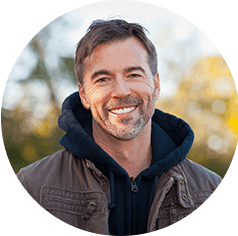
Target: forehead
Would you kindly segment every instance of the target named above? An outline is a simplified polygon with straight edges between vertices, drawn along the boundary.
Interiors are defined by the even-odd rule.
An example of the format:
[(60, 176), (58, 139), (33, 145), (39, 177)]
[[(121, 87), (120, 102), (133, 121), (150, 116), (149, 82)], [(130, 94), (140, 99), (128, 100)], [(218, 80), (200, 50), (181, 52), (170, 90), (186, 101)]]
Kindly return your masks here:
[(143, 44), (135, 37), (131, 37), (123, 41), (116, 41), (111, 43), (101, 44), (96, 47), (93, 51), (91, 55), (87, 57), (84, 61), (85, 65), (85, 73), (86, 77), (89, 74), (94, 73), (94, 71), (101, 69), (110, 69), (111, 71), (115, 71), (124, 70), (124, 68), (132, 66), (139, 66), (144, 67), (145, 70), (150, 68), (147, 62), (147, 52)]

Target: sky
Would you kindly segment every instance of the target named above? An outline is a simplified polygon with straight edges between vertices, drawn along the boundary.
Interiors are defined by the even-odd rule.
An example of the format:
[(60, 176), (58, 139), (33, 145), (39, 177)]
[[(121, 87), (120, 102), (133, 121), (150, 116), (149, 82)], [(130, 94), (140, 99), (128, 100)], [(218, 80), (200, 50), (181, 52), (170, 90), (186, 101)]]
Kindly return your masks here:
[[(45, 45), (47, 52), (47, 62), (52, 68), (56, 66), (58, 56), (70, 56), (74, 57), (75, 48), (78, 42), (84, 35), (91, 22), (96, 19), (107, 19), (111, 17), (121, 18), (131, 22), (136, 22), (142, 24), (149, 32), (148, 36), (156, 46), (158, 55), (158, 65), (161, 83), (161, 98), (166, 97), (175, 93), (179, 82), (178, 77), (182, 77), (182, 74), (172, 75), (165, 64), (167, 60), (177, 60), (180, 65), (182, 72), (187, 70), (191, 62), (194, 63), (200, 56), (216, 55), (220, 54), (215, 45), (198, 28), (182, 17), (164, 8), (156, 6), (151, 4), (131, 1), (105, 1), (84, 6), (71, 11), (63, 15), (48, 23), (44, 28), (39, 30), (38, 35), (48, 39)], [(32, 39), (29, 38), (25, 47), (17, 59), (15, 64), (10, 74), (6, 87), (2, 106), (6, 109), (13, 109), (24, 95), (24, 91), (20, 87), (15, 81), (26, 77), (30, 72), (36, 63), (36, 59), (27, 46), (27, 43)], [(70, 83), (63, 83), (58, 85), (58, 99), (60, 103), (71, 93), (78, 89)], [(31, 92), (43, 101), (47, 96), (47, 92), (42, 84), (31, 85)], [(191, 44), (186, 52), (187, 61), (184, 61), (180, 54), (178, 48), (186, 46), (187, 41)]]

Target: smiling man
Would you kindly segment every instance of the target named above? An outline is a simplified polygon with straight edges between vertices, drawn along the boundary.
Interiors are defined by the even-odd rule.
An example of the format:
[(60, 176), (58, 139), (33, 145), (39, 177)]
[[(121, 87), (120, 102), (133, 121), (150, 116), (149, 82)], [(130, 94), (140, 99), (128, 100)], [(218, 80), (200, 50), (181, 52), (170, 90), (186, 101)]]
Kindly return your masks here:
[(136, 177), (141, 171), (149, 166), (152, 157), (151, 146), (151, 118), (154, 112), (155, 106), (155, 102), (158, 97), (160, 88), (159, 83), (159, 74), (153, 75), (148, 63), (147, 52), (142, 42), (133, 36), (127, 39), (99, 45), (95, 48), (90, 56), (86, 57), (84, 62), (86, 70), (84, 74), (83, 85), (79, 82), (79, 94), (83, 104), (86, 109), (90, 109), (93, 117), (92, 121), (93, 135), (95, 142), (102, 148), (128, 172), (129, 176)]
[(59, 127), (66, 132), (60, 142), (65, 148), (19, 171), (18, 177), (23, 185), (36, 201), (56, 217), (75, 227), (99, 234), (130, 235), (140, 234), (160, 229), (176, 222), (188, 215), (202, 204), (213, 192), (221, 181), (219, 176), (203, 167), (187, 159), (186, 156), (192, 145), (194, 135), (189, 125), (184, 121), (174, 116), (155, 109), (155, 103), (159, 96), (160, 90), (159, 75), (157, 71), (157, 57), (155, 47), (147, 37), (144, 28), (138, 24), (128, 23), (123, 20), (112, 20), (108, 21), (96, 21), (91, 24), (86, 34), (80, 41), (76, 50), (75, 69), (78, 80), (79, 91), (69, 96), (64, 102), (62, 108), (62, 113), (59, 119)]

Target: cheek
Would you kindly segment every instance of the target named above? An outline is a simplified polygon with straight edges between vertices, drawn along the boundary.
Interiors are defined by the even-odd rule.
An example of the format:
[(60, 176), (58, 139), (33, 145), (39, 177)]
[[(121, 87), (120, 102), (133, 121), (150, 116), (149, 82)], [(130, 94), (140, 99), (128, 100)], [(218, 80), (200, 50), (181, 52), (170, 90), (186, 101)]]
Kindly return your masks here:
[(149, 102), (153, 101), (155, 96), (153, 95), (155, 95), (154, 92), (154, 88), (151, 86), (145, 85), (145, 84), (140, 87), (140, 90), (137, 91), (137, 95), (141, 97), (142, 100), (144, 100), (144, 102)]
[(100, 90), (91, 91), (91, 92), (89, 96), (90, 103), (91, 107), (91, 111), (93, 116), (103, 116), (105, 112), (104, 109), (106, 105), (108, 100), (105, 92)]
[(93, 101), (96, 101), (107, 97), (109, 89), (105, 88), (101, 88), (96, 86), (90, 86), (92, 87), (88, 87), (86, 91), (88, 98)]

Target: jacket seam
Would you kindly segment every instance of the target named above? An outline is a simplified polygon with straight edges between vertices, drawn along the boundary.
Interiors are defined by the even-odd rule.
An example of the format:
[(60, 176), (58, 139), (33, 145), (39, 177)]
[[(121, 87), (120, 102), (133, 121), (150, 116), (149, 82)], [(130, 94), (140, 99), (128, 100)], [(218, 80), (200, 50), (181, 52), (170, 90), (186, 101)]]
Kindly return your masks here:
[[(55, 209), (53, 205), (47, 206), (46, 207), (43, 203), (43, 199), (51, 197), (53, 195), (44, 195), (43, 189), (45, 188), (63, 191), (63, 192), (67, 192), (73, 194), (79, 194), (77, 195), (84, 194), (94, 194), (99, 195), (101, 194), (106, 199), (107, 197), (105, 193), (106, 192), (96, 190), (84, 191), (74, 191), (61, 188), (57, 187), (47, 186), (49, 185), (43, 185), (42, 187), (41, 185), (40, 196), (40, 202), (39, 200), (40, 205), (45, 206), (43, 207), (49, 211), (62, 212), (75, 215), (81, 215), (84, 213), (80, 214), (76, 213), (71, 211), (67, 209), (58, 209), (60, 208)], [(78, 201), (72, 198), (66, 197), (62, 197), (58, 195), (52, 197), (55, 199), (57, 199), (61, 201), (61, 200), (69, 198), (72, 202), (70, 203), (74, 205), (79, 205), (79, 203), (74, 201)], [(106, 208), (105, 210), (104, 208), (102, 213), (94, 213), (94, 215), (104, 215), (106, 212)], [(97, 205), (100, 206), (104, 206), (103, 202)], [(89, 204), (80, 204), (86, 206)], [(96, 201), (94, 200), (90, 201), (92, 202)], [(58, 204), (62, 204), (64, 203), (60, 203)]]
[[(19, 175), (19, 179), (21, 183), (22, 181), (22, 185), (24, 181), (24, 183), (23, 187), (25, 184), (25, 190), (26, 188), (27, 192), (29, 192), (29, 188), (26, 177), (24, 173), (24, 171), (22, 168)], [(20, 180), (20, 176), (22, 176), (22, 179), (23, 181)]]
[(203, 193), (207, 192), (205, 193), (209, 192), (207, 193), (213, 193), (215, 191), (209, 190), (193, 190), (195, 191), (190, 191), (190, 193), (195, 193), (200, 192), (198, 193), (205, 192)]
[[(165, 174), (169, 176), (169, 178), (165, 184), (160, 188), (162, 189), (160, 197), (156, 197), (158, 196), (158, 192), (155, 197), (157, 201), (156, 205), (154, 207), (153, 211), (154, 211), (153, 215), (149, 216), (148, 220), (147, 231), (148, 232), (152, 231), (156, 224), (156, 218), (158, 217), (156, 213), (159, 212), (161, 206), (163, 201), (164, 201), (166, 195), (172, 187), (173, 186), (174, 178), (170, 176), (166, 173)], [(151, 210), (150, 213), (151, 215)], [(153, 206), (153, 203), (152, 204)]]

